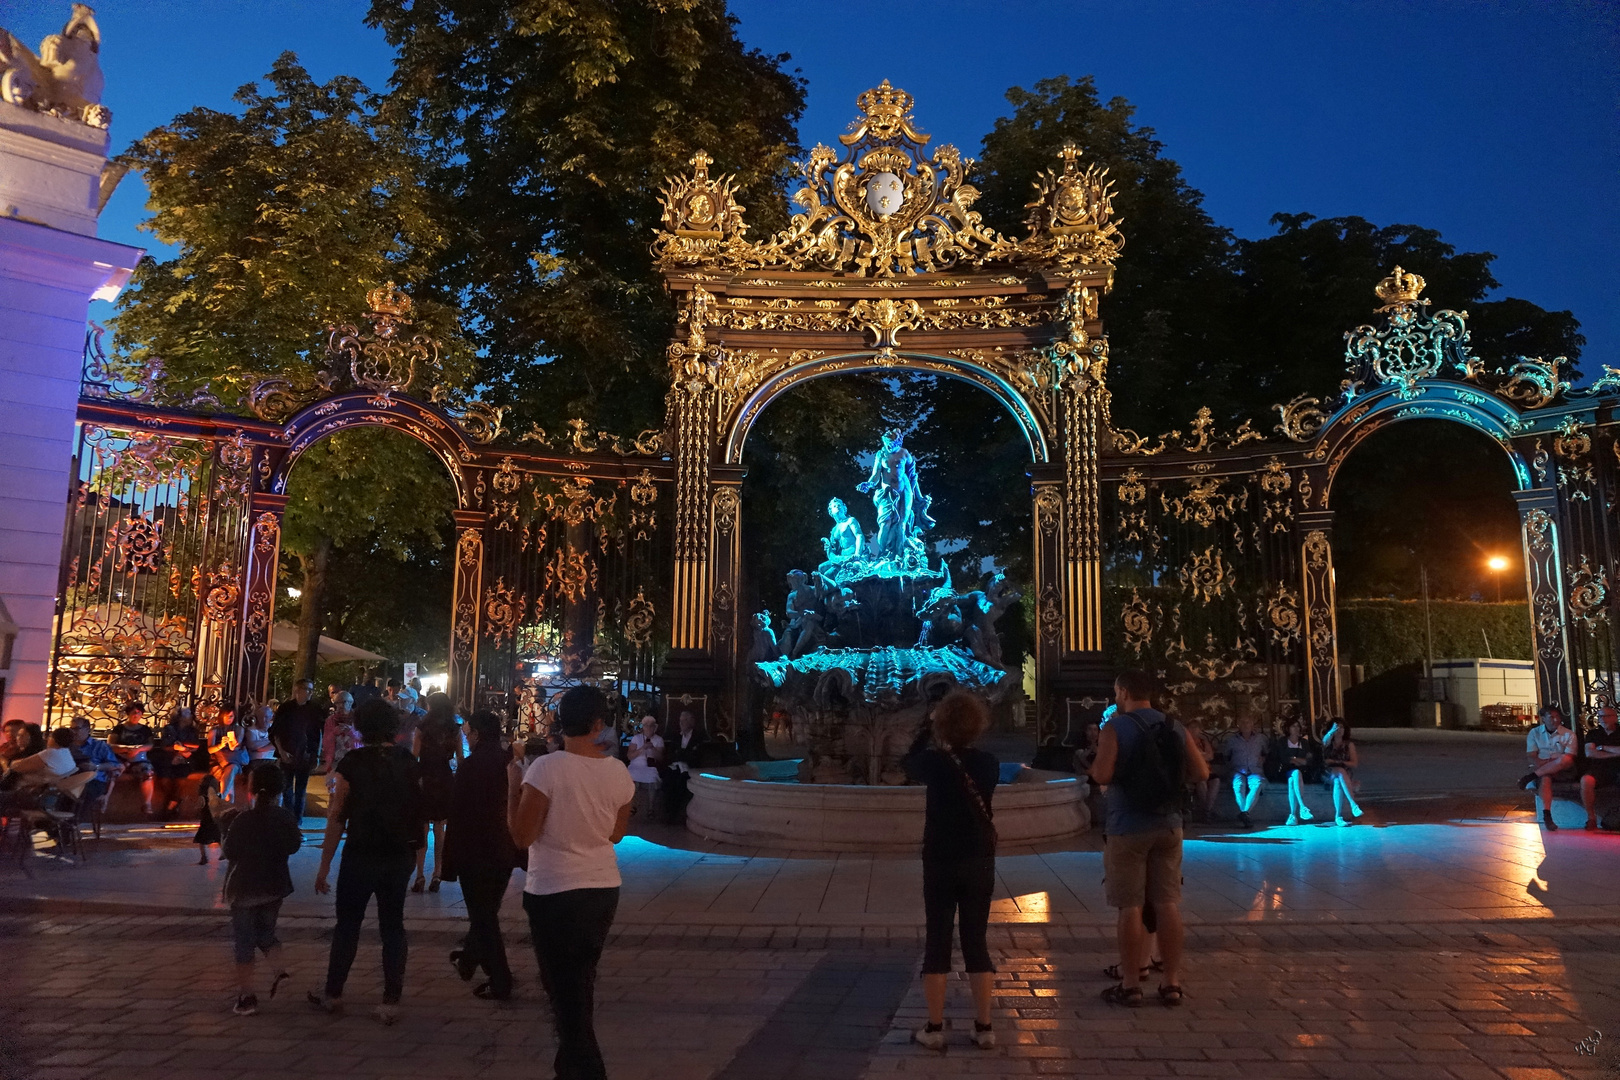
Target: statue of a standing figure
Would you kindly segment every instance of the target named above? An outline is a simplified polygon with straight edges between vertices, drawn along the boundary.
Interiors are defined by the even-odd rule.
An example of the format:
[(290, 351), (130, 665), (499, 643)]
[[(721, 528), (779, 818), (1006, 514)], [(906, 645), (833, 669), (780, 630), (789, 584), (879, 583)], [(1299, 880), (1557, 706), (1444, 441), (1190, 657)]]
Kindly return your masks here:
[(920, 492), (915, 458), (903, 446), (903, 433), (895, 428), (883, 433), (881, 447), (876, 453), (869, 478), (857, 486), (857, 490), (871, 494), (877, 514), (878, 533), (868, 554), (871, 559), (904, 562), (912, 538), (935, 523), (929, 514), (932, 499)]

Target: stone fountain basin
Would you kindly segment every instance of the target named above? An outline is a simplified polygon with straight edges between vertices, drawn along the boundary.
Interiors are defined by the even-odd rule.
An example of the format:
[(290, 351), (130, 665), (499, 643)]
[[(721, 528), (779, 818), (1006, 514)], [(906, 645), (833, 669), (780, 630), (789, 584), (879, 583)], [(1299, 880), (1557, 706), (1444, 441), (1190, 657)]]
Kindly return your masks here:
[[(762, 779), (753, 764), (702, 771), (691, 778), (686, 827), (703, 838), (743, 845), (811, 852), (918, 852), (922, 841), (926, 789), (921, 785), (881, 786), (796, 783)], [(994, 817), (1001, 846), (1041, 844), (1074, 836), (1091, 826), (1086, 800), (1088, 781), (1070, 774), (1025, 768), (1014, 782), (998, 785), (993, 798)]]

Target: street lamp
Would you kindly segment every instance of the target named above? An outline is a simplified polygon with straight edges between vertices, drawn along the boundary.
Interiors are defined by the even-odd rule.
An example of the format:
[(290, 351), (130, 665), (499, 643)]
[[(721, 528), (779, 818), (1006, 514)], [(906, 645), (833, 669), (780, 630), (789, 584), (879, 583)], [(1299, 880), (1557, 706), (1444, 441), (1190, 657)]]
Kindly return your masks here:
[(1486, 565), (1495, 577), (1498, 602), (1502, 601), (1501, 575), (1510, 565), (1509, 561), (1505, 556), (1496, 555), (1488, 558)]

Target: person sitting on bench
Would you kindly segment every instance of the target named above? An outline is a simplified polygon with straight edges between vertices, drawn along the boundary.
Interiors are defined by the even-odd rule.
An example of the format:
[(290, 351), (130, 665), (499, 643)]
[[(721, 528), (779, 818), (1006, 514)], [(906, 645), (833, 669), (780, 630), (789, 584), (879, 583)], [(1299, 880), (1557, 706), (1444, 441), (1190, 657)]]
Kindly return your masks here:
[(1554, 778), (1572, 771), (1575, 761), (1575, 737), (1573, 731), (1564, 726), (1561, 712), (1556, 706), (1542, 707), (1539, 714), (1540, 723), (1531, 728), (1527, 736), (1526, 751), (1527, 763), (1531, 771), (1522, 776), (1519, 784), (1527, 790), (1535, 791), (1539, 788), (1542, 806), (1542, 819), (1547, 831), (1557, 831), (1552, 812), (1552, 790)]

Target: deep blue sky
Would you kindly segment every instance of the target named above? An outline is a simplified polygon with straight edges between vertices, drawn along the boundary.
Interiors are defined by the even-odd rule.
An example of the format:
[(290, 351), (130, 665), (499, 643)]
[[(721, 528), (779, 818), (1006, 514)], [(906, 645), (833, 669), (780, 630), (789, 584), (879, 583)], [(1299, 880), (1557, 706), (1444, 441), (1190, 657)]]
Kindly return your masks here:
[[(786, 51), (809, 80), (810, 105), (801, 127), (802, 143), (832, 142), (854, 115), (854, 95), (885, 77), (916, 95), (919, 126), (971, 154), (1005, 108), (1004, 89), (1056, 74), (1094, 74), (1103, 95), (1130, 99), (1206, 199), (1213, 218), (1246, 237), (1265, 235), (1276, 211), (1363, 216), (1378, 224), (1409, 223), (1435, 228), (1461, 250), (1492, 250), (1503, 293), (1576, 313), (1589, 340), (1583, 365), (1589, 373), (1620, 358), (1620, 5), (1551, 2), (1157, 3), (912, 2), (792, 4), (774, 0), (733, 0), (744, 41), (770, 52)], [(390, 53), (380, 36), (360, 23), (366, 4), (355, 0), (184, 3), (105, 0), (98, 4), (115, 149), (195, 104), (228, 109), (233, 88), (262, 74), (281, 50), (295, 50), (318, 79), (349, 72), (380, 88), (389, 73)], [(33, 47), (68, 16), (67, 0), (0, 0), (0, 23)], [(144, 217), (142, 188), (130, 177), (101, 219), (104, 238), (152, 247), (134, 227)]]

